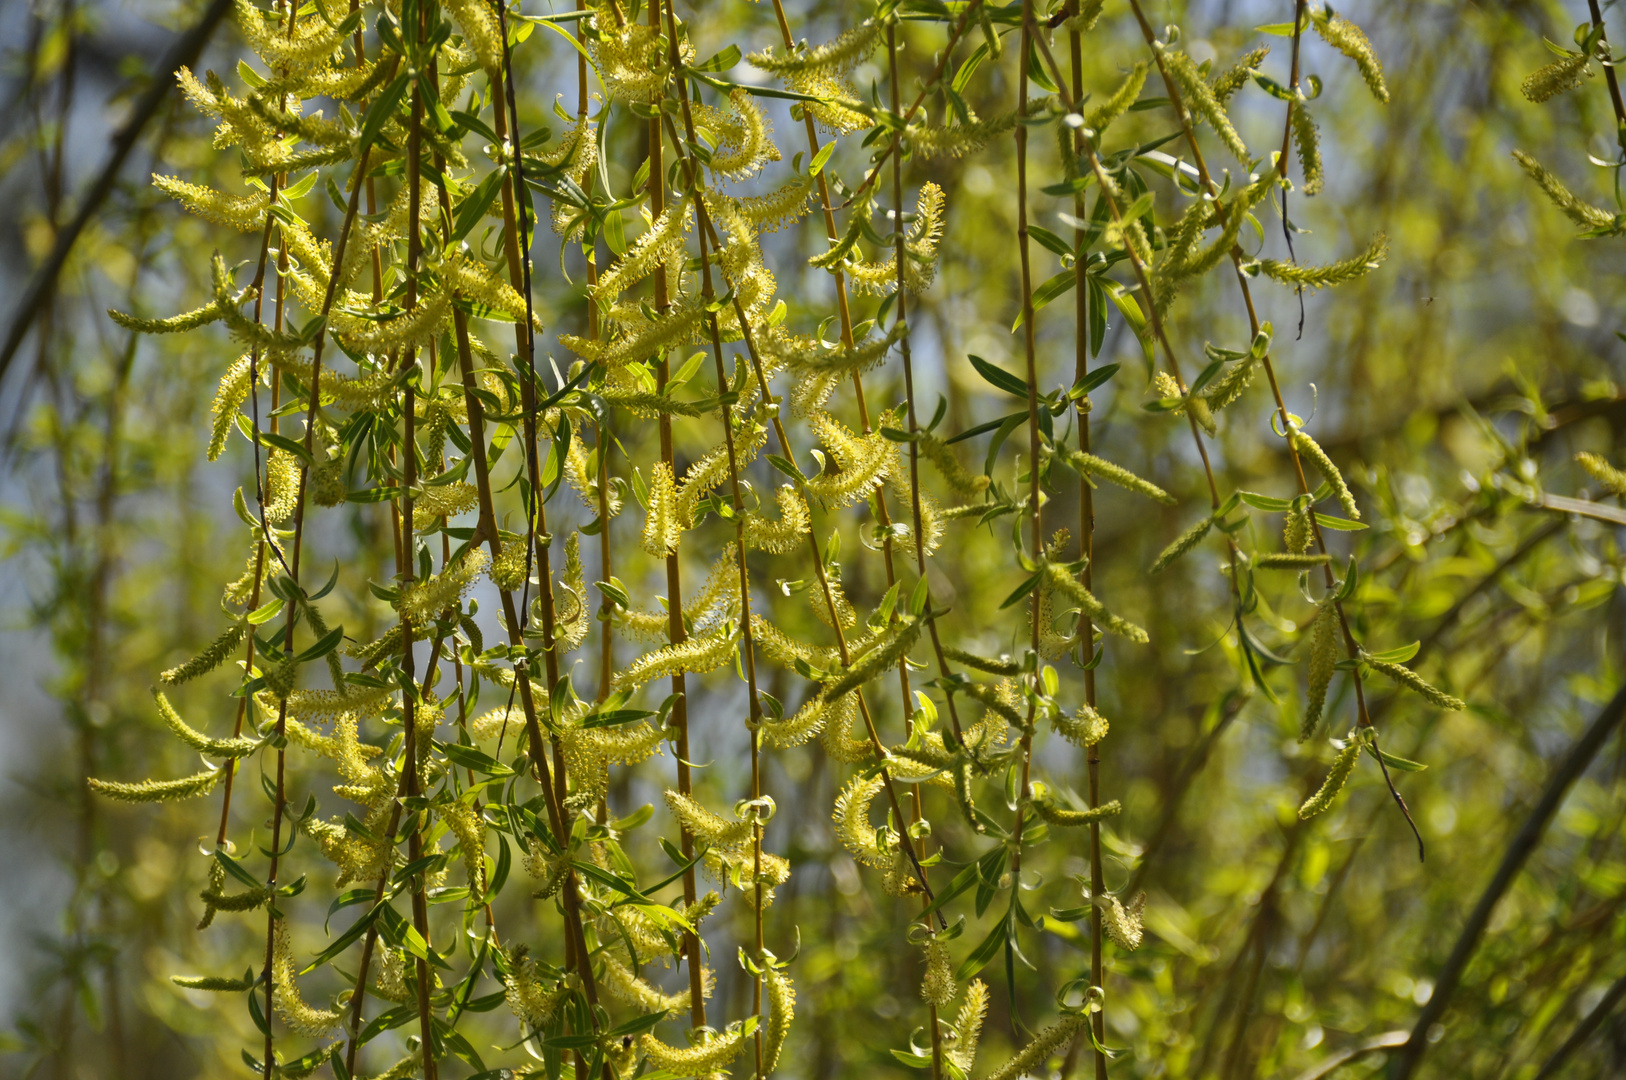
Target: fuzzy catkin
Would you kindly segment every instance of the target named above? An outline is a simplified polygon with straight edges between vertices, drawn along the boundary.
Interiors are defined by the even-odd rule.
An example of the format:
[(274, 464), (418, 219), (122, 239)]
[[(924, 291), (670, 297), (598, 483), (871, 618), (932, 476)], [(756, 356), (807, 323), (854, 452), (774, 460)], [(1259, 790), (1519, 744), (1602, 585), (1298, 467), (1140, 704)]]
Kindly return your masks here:
[(1069, 451), (1065, 456), (1066, 463), (1082, 474), (1104, 480), (1115, 485), (1144, 496), (1166, 505), (1173, 505), (1178, 501), (1173, 496), (1157, 485), (1138, 476), (1123, 467), (1092, 454), (1079, 451)]
[(1388, 256), (1387, 236), (1379, 232), (1363, 252), (1343, 260), (1320, 266), (1305, 266), (1273, 259), (1260, 260), (1259, 267), (1268, 277), (1281, 283), (1302, 287), (1322, 288), (1339, 285), (1364, 276), (1379, 267)]
[(793, 1019), (796, 996), (792, 980), (778, 967), (770, 965), (764, 972), (767, 1002), (770, 1010), (762, 1046), (762, 1076), (771, 1073), (778, 1064)]
[(1396, 682), (1418, 694), (1439, 708), (1449, 711), (1461, 711), (1467, 707), (1463, 700), (1436, 688), (1411, 669), (1401, 664), (1378, 659), (1364, 652), (1361, 658), (1364, 663)]
[(1308, 681), (1306, 695), (1306, 710), (1301, 724), (1299, 742), (1303, 743), (1311, 737), (1319, 723), (1337, 660), (1337, 645), (1338, 615), (1336, 608), (1331, 601), (1326, 601), (1318, 610), (1311, 629), (1311, 640), (1308, 664)]
[(1318, 195), (1323, 189), (1325, 179), (1319, 143), (1319, 130), (1305, 102), (1300, 101), (1293, 104), (1290, 119), (1294, 144), (1303, 177), (1301, 189), (1307, 197)]
[(1081, 608), (1098, 625), (1108, 631), (1140, 644), (1150, 641), (1146, 631), (1137, 625), (1112, 613), (1079, 581), (1058, 564), (1046, 564), (1044, 571), (1051, 586)]
[(1616, 468), (1600, 455), (1588, 452), (1576, 453), (1574, 460), (1595, 480), (1602, 485), (1608, 493), (1620, 497), (1626, 497), (1626, 473)]
[(1352, 773), (1362, 750), (1362, 738), (1357, 732), (1351, 732), (1346, 745), (1339, 753), (1323, 784), (1299, 809), (1298, 815), (1301, 820), (1308, 820), (1329, 809)]
[(1170, 75), (1177, 84), (1184, 99), (1184, 105), (1193, 122), (1206, 122), (1214, 129), (1221, 141), (1237, 160), (1246, 164), (1250, 156), (1246, 147), (1212, 88), (1203, 78), (1196, 65), (1186, 53), (1171, 49), (1162, 51), (1163, 62)]
[(1051, 1057), (1062, 1050), (1087, 1020), (1083, 1013), (1068, 1013), (1036, 1034), (1028, 1043), (1000, 1068), (989, 1074), (986, 1080), (1014, 1080), (1025, 1075), (1040, 1075), (1044, 1067)]
[(1571, 221), (1585, 229), (1607, 229), (1616, 228), (1616, 215), (1586, 202), (1573, 195), (1566, 186), (1539, 163), (1534, 157), (1520, 150), (1513, 150), (1513, 157), (1549, 198)]
[(1215, 523), (1211, 515), (1202, 519), (1189, 527), (1160, 553), (1149, 568), (1150, 573), (1157, 574), (1194, 548), (1204, 539)]
[(1577, 86), (1593, 75), (1589, 55), (1565, 49), (1563, 56), (1530, 74), (1521, 84), (1521, 92), (1525, 98), (1534, 103), (1543, 103)]
[(1112, 122), (1124, 114), (1138, 99), (1143, 89), (1150, 65), (1145, 61), (1139, 61), (1134, 65), (1111, 95), (1100, 105), (1090, 111), (1086, 116), (1086, 125), (1097, 133), (1098, 138)]
[(1373, 96), (1380, 102), (1387, 104), (1390, 98), (1381, 67), (1370, 41), (1360, 27), (1340, 15), (1330, 13), (1326, 10), (1312, 11), (1312, 26), (1325, 41), (1354, 62)]
[(1291, 436), (1293, 446), (1300, 456), (1309, 459), (1327, 482), (1345, 513), (1351, 520), (1359, 520), (1361, 516), (1358, 506), (1340, 471), (1321, 447), (1307, 432), (1294, 428)]

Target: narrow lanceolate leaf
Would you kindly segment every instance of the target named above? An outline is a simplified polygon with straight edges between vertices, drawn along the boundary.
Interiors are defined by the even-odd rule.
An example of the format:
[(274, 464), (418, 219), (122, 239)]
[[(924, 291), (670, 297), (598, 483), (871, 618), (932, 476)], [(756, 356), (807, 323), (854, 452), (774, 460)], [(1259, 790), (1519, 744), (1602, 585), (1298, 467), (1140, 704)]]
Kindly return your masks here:
[(209, 976), (172, 976), (171, 981), (176, 985), (188, 989), (216, 992), (239, 992), (249, 990), (257, 984), (258, 980), (253, 978), (237, 979)]
[(1312, 624), (1305, 712), (1299, 737), (1301, 743), (1309, 739), (1318, 725), (1323, 711), (1326, 696), (1337, 660), (1337, 638), (1338, 614), (1333, 604), (1329, 601), (1322, 604)]
[(1165, 490), (1118, 465), (1092, 454), (1079, 451), (1068, 451), (1063, 458), (1067, 464), (1082, 474), (1100, 479), (1145, 496), (1166, 505), (1173, 505), (1177, 500)]
[(1146, 631), (1137, 625), (1112, 613), (1081, 583), (1060, 565), (1046, 564), (1045, 570), (1050, 586), (1084, 610), (1096, 624), (1109, 632), (1143, 644), (1149, 640)]
[(163, 802), (202, 796), (211, 790), (223, 773), (213, 770), (207, 770), (188, 777), (169, 781), (148, 780), (135, 783), (127, 783), (90, 778), (86, 781), (93, 792), (118, 801), (137, 803)]
[(1401, 664), (1383, 660), (1363, 651), (1360, 659), (1370, 667), (1425, 698), (1437, 707), (1450, 711), (1462, 711), (1467, 704), (1461, 699), (1439, 690), (1411, 669)]
[(1329, 809), (1349, 778), (1361, 753), (1362, 739), (1357, 732), (1351, 732), (1346, 745), (1340, 752), (1321, 787), (1300, 807), (1299, 816), (1301, 820), (1307, 820), (1320, 814)]

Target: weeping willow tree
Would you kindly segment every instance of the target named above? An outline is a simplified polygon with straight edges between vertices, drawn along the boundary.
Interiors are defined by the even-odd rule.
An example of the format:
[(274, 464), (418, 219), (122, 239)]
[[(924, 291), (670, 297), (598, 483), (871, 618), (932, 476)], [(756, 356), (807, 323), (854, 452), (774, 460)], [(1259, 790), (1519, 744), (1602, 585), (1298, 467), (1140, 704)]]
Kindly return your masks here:
[[(1371, 383), (1445, 352), (1423, 296), (1405, 320), (1389, 312), (1429, 248), (1417, 205), (1356, 190), (1344, 177), (1371, 129), (1403, 141), (1430, 73), (1378, 58), (1420, 16), (1380, 5), (1361, 17), (1295, 0), (1269, 26), (1226, 26), (1211, 11), (1085, 0), (688, 8), (663, 0), (545, 13), (477, 1), (234, 5), (230, 61), (174, 74), (209, 143), (155, 165), (151, 182), (208, 240), (176, 254), (195, 302), (154, 318), (150, 298), (107, 312), (129, 346), (206, 357), (170, 378), (209, 414), (175, 439), (219, 552), (164, 571), (175, 581), (224, 568), (174, 643), (149, 649), (132, 760), (100, 752), (90, 723), (77, 768), (85, 815), (203, 838), (158, 888), (188, 910), (148, 947), (141, 1001), (214, 1072), (352, 1077), (932, 1075), (933, 1080), (1065, 1075), (1410, 1075), (1416, 1068), (1545, 1076), (1607, 1062), (1595, 1034), (1621, 999), (1620, 776), (1593, 765), (1625, 710), (1616, 662), (1621, 395), (1596, 360), (1514, 363), (1499, 383), (1462, 364), (1443, 392)], [(1599, 11), (1531, 75), (1541, 30), (1463, 15), (1501, 53), (1487, 69), (1528, 101), (1562, 109), (1602, 71), (1618, 134), (1626, 121)], [(1607, 244), (1619, 216), (1556, 175), (1547, 146), (1495, 159), (1524, 202), (1521, 273), (1570, 265), (1555, 213)], [(65, 698), (100, 701), (108, 618), (97, 613)], [(1374, 150), (1374, 190), (1421, 198), (1408, 156)], [(1578, 328), (1600, 322), (1595, 298), (1574, 286), (1550, 304)], [(105, 608), (111, 495), (87, 572)], [(34, 1048), (69, 1074), (72, 1024)], [(117, 416), (108, 405), (101, 472), (118, 476)], [(1460, 206), (1466, 169), (1427, 187)]]

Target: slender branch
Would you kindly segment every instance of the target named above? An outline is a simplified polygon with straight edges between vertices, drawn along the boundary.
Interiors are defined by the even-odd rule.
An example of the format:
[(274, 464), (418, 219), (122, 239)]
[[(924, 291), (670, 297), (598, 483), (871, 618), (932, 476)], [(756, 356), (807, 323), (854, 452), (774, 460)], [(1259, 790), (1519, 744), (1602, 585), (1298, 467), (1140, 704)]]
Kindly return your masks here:
[(1507, 846), (1497, 870), (1468, 917), (1435, 981), (1433, 994), (1418, 1015), (1409, 1039), (1392, 1060), (1387, 1080), (1409, 1080), (1429, 1047), (1428, 1033), (1448, 1007), (1496, 907), (1539, 844), (1549, 822), (1556, 813), (1571, 785), (1583, 774), (1626, 714), (1626, 687), (1622, 688), (1599, 712), (1594, 720), (1553, 770), (1541, 796)]
[(53, 247), (24, 290), (0, 350), (0, 380), (4, 380), (13, 359), (35, 319), (55, 293), (57, 281), (78, 238), (111, 193), (128, 156), (173, 89), (173, 74), (178, 68), (193, 66), (232, 4), (232, 0), (212, 0), (197, 22), (176, 39), (163, 57), (149, 85), (132, 106), (130, 115), (113, 139), (113, 145), (102, 168), (83, 197), (73, 218), (57, 233)]

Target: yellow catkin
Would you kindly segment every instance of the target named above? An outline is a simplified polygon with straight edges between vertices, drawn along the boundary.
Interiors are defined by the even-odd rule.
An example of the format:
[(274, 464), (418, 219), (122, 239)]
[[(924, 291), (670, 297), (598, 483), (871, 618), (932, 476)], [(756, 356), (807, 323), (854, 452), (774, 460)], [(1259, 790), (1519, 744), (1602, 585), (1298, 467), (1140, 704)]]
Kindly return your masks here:
[(1285, 552), (1287, 553), (1267, 553), (1256, 556), (1253, 561), (1256, 568), (1267, 569), (1288, 570), (1301, 572), (1313, 569), (1329, 562), (1329, 556), (1325, 554)]
[(248, 630), (247, 620), (239, 620), (234, 622), (197, 655), (183, 664), (164, 671), (160, 676), (163, 682), (174, 685), (183, 683), (213, 671), (228, 659), (243, 640)]
[(701, 673), (712, 671), (728, 662), (734, 651), (739, 634), (720, 628), (706, 634), (695, 636), (679, 644), (669, 645), (642, 655), (616, 673), (615, 682), (616, 689), (630, 689), (658, 679), (669, 677), (679, 671)]
[(489, 564), (489, 556), (485, 548), (471, 548), (456, 564), (431, 577), (407, 587), (396, 602), (396, 608), (412, 625), (420, 627), (426, 626), (459, 603), (462, 596)]
[(773, 143), (771, 123), (744, 89), (736, 89), (730, 93), (732, 116), (717, 115), (716, 121), (703, 125), (713, 129), (718, 141), (707, 166), (716, 174), (734, 179), (741, 179), (759, 172), (767, 163), (780, 160), (779, 152)]
[(1110, 97), (1086, 114), (1086, 125), (1099, 135), (1103, 133), (1111, 123), (1123, 115), (1140, 96), (1149, 70), (1149, 63), (1141, 60), (1133, 66)]
[(298, 504), (299, 492), (299, 461), (292, 454), (276, 448), (267, 456), (264, 515), (267, 524), (279, 524), (293, 515)]
[(1329, 809), (1352, 773), (1362, 750), (1362, 738), (1352, 730), (1345, 746), (1339, 753), (1321, 788), (1302, 804), (1298, 813), (1301, 820), (1308, 820)]
[(615, 998), (646, 1013), (660, 1012), (673, 1013), (685, 1011), (689, 1008), (690, 993), (687, 989), (675, 994), (666, 994), (636, 975), (613, 954), (604, 954), (605, 970), (602, 984)]
[(1401, 664), (1381, 660), (1363, 652), (1361, 658), (1363, 662), (1392, 680), (1420, 695), (1439, 708), (1450, 711), (1461, 711), (1467, 707), (1463, 700), (1436, 688), (1411, 669)]
[(86, 783), (93, 792), (117, 801), (137, 803), (163, 802), (196, 797), (209, 793), (222, 775), (220, 771), (206, 770), (188, 777), (166, 781), (148, 780), (135, 783), (127, 783), (89, 778)]
[(1051, 587), (1081, 608), (1101, 628), (1135, 642), (1144, 644), (1150, 640), (1144, 629), (1112, 613), (1080, 582), (1060, 565), (1047, 562), (1044, 572)]
[(1102, 740), (1109, 731), (1109, 720), (1089, 704), (1081, 704), (1075, 717), (1070, 718), (1063, 714), (1058, 713), (1053, 722), (1058, 734), (1075, 745), (1085, 747), (1094, 745)]
[(237, 196), (224, 193), (202, 185), (187, 183), (177, 178), (153, 174), (153, 185), (178, 201), (191, 213), (209, 222), (248, 232), (263, 228), (265, 215), (269, 202), (269, 193), (257, 191), (247, 195)]
[(1338, 613), (1330, 601), (1322, 604), (1312, 624), (1310, 649), (1308, 661), (1308, 682), (1306, 696), (1306, 709), (1299, 736), (1300, 743), (1308, 740), (1318, 725), (1323, 712), (1326, 696), (1337, 660)]
[(499, 24), (490, 7), (479, 0), (448, 0), (447, 9), (463, 30), (464, 40), (472, 49), (482, 68), (495, 78), (501, 72), (503, 61), (503, 45)]
[(1546, 65), (1529, 75), (1521, 84), (1521, 93), (1533, 103), (1543, 103), (1579, 85), (1593, 75), (1589, 55), (1571, 50), (1564, 50), (1564, 54), (1558, 59)]
[(856, 659), (839, 678), (826, 685), (824, 695), (827, 700), (834, 701), (898, 664), (913, 646), (918, 638), (921, 628), (920, 620), (905, 617), (892, 624), (871, 649)]
[(1159, 573), (1198, 545), (1206, 536), (1214, 524), (1213, 517), (1205, 517), (1185, 530), (1159, 554), (1150, 567), (1149, 572), (1153, 574)]
[(470, 805), (460, 800), (436, 806), (434, 810), (458, 841), (470, 890), (477, 895), (482, 888), (484, 849), (484, 826)]
[(748, 549), (763, 550), (778, 554), (786, 554), (797, 548), (810, 527), (809, 509), (805, 500), (791, 485), (785, 484), (775, 493), (780, 517), (775, 521), (755, 512), (748, 513), (745, 520), (744, 540)]
[(541, 981), (536, 961), (522, 954), (509, 964), (509, 974), (505, 980), (507, 1004), (511, 1011), (527, 1028), (532, 1030), (542, 1027), (553, 1015), (569, 988), (562, 983), (550, 984)]
[(1626, 473), (1614, 467), (1605, 459), (1599, 455), (1588, 452), (1576, 453), (1574, 460), (1595, 480), (1602, 485), (1608, 493), (1620, 497), (1626, 497)]
[(1361, 515), (1353, 494), (1344, 480), (1340, 471), (1321, 447), (1309, 434), (1295, 428), (1292, 435), (1293, 446), (1300, 456), (1309, 459), (1327, 482), (1345, 513), (1350, 519), (1359, 520)]
[(1025, 1075), (1043, 1075), (1047, 1062), (1065, 1047), (1085, 1021), (1084, 1014), (1067, 1014), (1039, 1032), (1026, 1045), (1001, 1067), (989, 1074), (986, 1080), (1014, 1080)]
[(1326, 10), (1312, 11), (1313, 27), (1323, 39), (1355, 63), (1375, 99), (1386, 104), (1390, 98), (1381, 67), (1369, 40), (1359, 26), (1337, 14), (1331, 14)]
[(1581, 200), (1571, 193), (1567, 187), (1529, 154), (1515, 149), (1513, 156), (1530, 177), (1538, 184), (1553, 203), (1573, 222), (1585, 230), (1616, 228), (1616, 215)]
[(221, 739), (212, 738), (194, 730), (182, 719), (162, 692), (154, 689), (153, 694), (161, 716), (172, 733), (185, 744), (196, 751), (212, 756), (239, 758), (253, 752), (260, 745), (257, 740), (245, 738)]
[(945, 1008), (953, 999), (957, 992), (952, 961), (947, 945), (933, 937), (926, 945), (925, 970), (921, 991), (922, 998), (939, 1009)]
[(1116, 896), (1105, 896), (1100, 906), (1105, 930), (1112, 940), (1127, 951), (1135, 951), (1143, 941), (1143, 910), (1146, 897), (1145, 893), (1138, 893), (1126, 908)]
[(669, 809), (688, 832), (707, 844), (727, 848), (734, 848), (750, 842), (752, 838), (752, 825), (746, 821), (729, 821), (703, 807), (691, 797), (673, 790), (666, 790), (664, 797)]
[(1216, 74), (1208, 81), (1218, 101), (1223, 103), (1253, 79), (1270, 50), (1269, 45), (1259, 45), (1240, 56), (1234, 65), (1222, 72)]
[(1359, 278), (1378, 268), (1388, 256), (1388, 238), (1379, 232), (1363, 252), (1343, 260), (1319, 266), (1307, 266), (1271, 259), (1260, 260), (1259, 267), (1266, 275), (1279, 282), (1300, 287), (1324, 288), (1339, 285)]
[(214, 418), (207, 453), (208, 461), (218, 460), (234, 427), (238, 410), (248, 394), (251, 368), (250, 357), (245, 354), (232, 364), (222, 377), (211, 407)]
[(870, 824), (870, 805), (885, 784), (880, 777), (866, 778), (859, 776), (848, 782), (836, 799), (833, 819), (837, 836), (856, 861), (875, 868), (886, 868), (892, 861), (894, 855), (891, 830), (879, 830), (880, 834), (889, 838), (887, 843), (878, 840), (878, 830)]
[(763, 1057), (762, 1076), (771, 1073), (778, 1064), (793, 1018), (796, 996), (792, 980), (779, 968), (770, 965), (764, 972), (770, 1015), (766, 1024), (762, 1053)]
[(1186, 109), (1193, 121), (1207, 122), (1215, 131), (1221, 141), (1237, 160), (1246, 163), (1250, 160), (1248, 151), (1221, 103), (1200, 73), (1196, 65), (1186, 53), (1176, 50), (1165, 50), (1162, 54), (1168, 72), (1179, 86)]
[(866, 21), (845, 31), (832, 41), (800, 52), (781, 53), (771, 49), (747, 56), (747, 60), (752, 66), (781, 77), (804, 76), (816, 74), (831, 75), (845, 74), (862, 62), (876, 46), (883, 24), (875, 19)]
[(1303, 177), (1301, 189), (1308, 196), (1315, 196), (1323, 190), (1325, 179), (1319, 143), (1319, 132), (1305, 102), (1295, 102), (1290, 117), (1294, 144)]
[(695, 1046), (680, 1048), (670, 1046), (650, 1034), (643, 1035), (640, 1044), (650, 1063), (656, 1068), (682, 1077), (703, 1077), (726, 1068), (738, 1056), (744, 1045), (742, 1029), (735, 1027), (725, 1033), (708, 1037)]
[(1076, 810), (1056, 805), (1047, 798), (1034, 802), (1034, 808), (1041, 818), (1050, 826), (1063, 828), (1080, 827), (1120, 813), (1122, 808), (1119, 800), (1112, 800), (1097, 807), (1083, 810)]
[(964, 1073), (969, 1073), (973, 1066), (989, 1004), (989, 993), (985, 982), (979, 979), (970, 983), (954, 1024), (954, 1041), (946, 1056)]
[(1174, 505), (1177, 500), (1162, 488), (1136, 475), (1128, 469), (1089, 453), (1078, 451), (1068, 451), (1065, 457), (1066, 463), (1081, 474), (1100, 479), (1167, 505)]
[(969, 123), (949, 125), (915, 124), (908, 129), (909, 143), (915, 157), (925, 159), (944, 157), (961, 158), (980, 151), (988, 142), (1010, 130), (1017, 123), (1014, 111), (989, 120), (975, 120)]
[(1284, 544), (1289, 552), (1300, 554), (1307, 552), (1313, 540), (1313, 533), (1308, 505), (1302, 506), (1295, 505), (1285, 516), (1284, 525)]
[(296, 1032), (309, 1037), (320, 1038), (338, 1026), (343, 1016), (338, 1011), (317, 1009), (307, 1004), (300, 995), (294, 978), (297, 967), (293, 958), (288, 921), (280, 919), (274, 925), (272, 975), (275, 986), (273, 1005), (278, 1015)]

